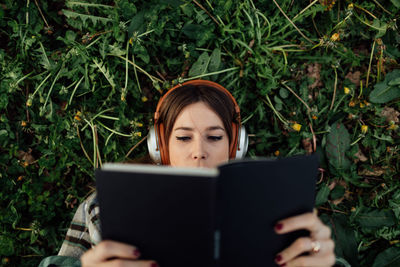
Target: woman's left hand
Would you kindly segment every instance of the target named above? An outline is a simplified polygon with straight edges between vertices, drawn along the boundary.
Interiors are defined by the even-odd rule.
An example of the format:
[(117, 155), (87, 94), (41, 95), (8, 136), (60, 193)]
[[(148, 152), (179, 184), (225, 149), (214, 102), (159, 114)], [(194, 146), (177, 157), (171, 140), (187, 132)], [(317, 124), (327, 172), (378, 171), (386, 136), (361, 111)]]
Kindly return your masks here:
[[(277, 254), (275, 260), (279, 266), (291, 267), (292, 266), (332, 266), (335, 264), (334, 243), (331, 237), (331, 231), (329, 227), (323, 224), (321, 220), (318, 217), (316, 213), (306, 213), (301, 215), (288, 218), (278, 222), (275, 227), (275, 231), (279, 234), (283, 234), (297, 230), (305, 229), (310, 231), (310, 237), (301, 237), (296, 240), (287, 248)], [(301, 255), (306, 252), (309, 252), (309, 255)]]

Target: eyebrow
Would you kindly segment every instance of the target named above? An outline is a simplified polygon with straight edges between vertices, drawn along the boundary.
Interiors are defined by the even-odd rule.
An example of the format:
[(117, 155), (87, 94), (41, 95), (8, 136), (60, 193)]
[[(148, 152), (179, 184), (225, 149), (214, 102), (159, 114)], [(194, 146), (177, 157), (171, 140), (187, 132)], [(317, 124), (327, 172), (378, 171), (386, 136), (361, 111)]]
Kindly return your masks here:
[[(225, 131), (225, 129), (223, 127), (219, 126), (211, 126), (207, 128), (206, 127), (206, 131), (218, 130), (222, 130)], [(182, 130), (189, 131), (193, 131), (194, 129), (190, 127), (179, 127), (177, 128), (173, 131)]]

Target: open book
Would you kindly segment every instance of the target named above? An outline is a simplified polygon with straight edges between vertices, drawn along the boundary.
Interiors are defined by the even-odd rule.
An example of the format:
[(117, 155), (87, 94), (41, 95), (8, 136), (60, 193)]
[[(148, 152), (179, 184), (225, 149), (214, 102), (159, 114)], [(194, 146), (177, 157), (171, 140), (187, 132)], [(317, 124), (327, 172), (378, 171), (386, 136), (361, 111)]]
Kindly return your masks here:
[(180, 168), (164, 166), (125, 164), (104, 164), (103, 168), (96, 171), (97, 189), (100, 208), (100, 219), (103, 238), (131, 244), (137, 247), (142, 255), (141, 259), (151, 259), (157, 261), (161, 267), (240, 267), (276, 266), (274, 259), (277, 253), (289, 245), (299, 236), (308, 234), (305, 230), (278, 236), (272, 229), (278, 220), (307, 212), (312, 212), (315, 198), (315, 183), (318, 172), (318, 160), (316, 155), (312, 155), (272, 160), (265, 159), (232, 161), (214, 169), (192, 168)]

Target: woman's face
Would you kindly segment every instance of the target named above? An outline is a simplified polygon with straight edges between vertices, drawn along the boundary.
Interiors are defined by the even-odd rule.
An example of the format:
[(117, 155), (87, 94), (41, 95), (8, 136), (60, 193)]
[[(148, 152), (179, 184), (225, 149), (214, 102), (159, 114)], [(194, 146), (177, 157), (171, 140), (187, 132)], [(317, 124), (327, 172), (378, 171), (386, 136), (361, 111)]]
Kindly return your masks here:
[(216, 113), (203, 102), (197, 102), (184, 108), (178, 116), (174, 124), (169, 140), (169, 154), (171, 166), (188, 167), (215, 167), (221, 163), (228, 161), (229, 157), (229, 139), (222, 121)]

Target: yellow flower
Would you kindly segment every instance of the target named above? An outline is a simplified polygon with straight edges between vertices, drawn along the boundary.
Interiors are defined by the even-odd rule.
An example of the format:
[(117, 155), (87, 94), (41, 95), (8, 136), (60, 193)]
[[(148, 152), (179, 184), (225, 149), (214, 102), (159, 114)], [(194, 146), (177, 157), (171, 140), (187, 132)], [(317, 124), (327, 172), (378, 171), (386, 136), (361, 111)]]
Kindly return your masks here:
[(26, 127), (27, 125), (28, 124), (24, 121), (21, 121), (21, 125), (22, 127)]
[(336, 1), (334, 0), (320, 0), (321, 5), (325, 6), (325, 10), (327, 10), (328, 11), (332, 9), (335, 4)]
[(394, 124), (392, 124), (386, 129), (391, 130), (397, 130), (398, 129), (398, 125)]
[(20, 181), (25, 177), (21, 175), (21, 177), (20, 175), (17, 179), (17, 181)]
[(363, 103), (359, 103), (360, 107), (360, 108), (364, 108), (365, 106), (365, 104)]
[(143, 136), (142, 135), (141, 132), (136, 132), (135, 131), (134, 136), (139, 137)]
[(361, 127), (361, 131), (363, 134), (367, 133), (368, 129), (368, 126), (366, 125), (362, 125)]
[(279, 156), (280, 152), (279, 150), (276, 150), (274, 153), (275, 156)]
[(133, 39), (131, 37), (129, 40), (129, 44), (133, 45)]
[(354, 4), (352, 3), (350, 3), (347, 8), (350, 10), (353, 10), (354, 6)]
[(350, 93), (350, 89), (348, 87), (344, 87), (344, 92), (345, 94), (349, 94)]
[(76, 115), (74, 117), (75, 120), (80, 121), (81, 121), (81, 117), (82, 113), (79, 111), (77, 111)]
[(331, 36), (330, 40), (334, 42), (340, 40), (340, 38), (338, 37), (340, 37), (339, 33), (335, 33)]
[(291, 126), (293, 130), (294, 129), (296, 131), (300, 131), (302, 126), (301, 124), (295, 123)]
[(313, 115), (312, 118), (314, 120), (316, 120), (318, 117), (315, 115)]
[(141, 123), (136, 123), (136, 126), (139, 127), (143, 127), (143, 124)]
[(145, 96), (144, 96), (141, 98), (142, 102), (147, 102), (148, 100), (149, 99)]
[(354, 107), (355, 106), (355, 102), (354, 101), (350, 101), (349, 104), (350, 107)]

